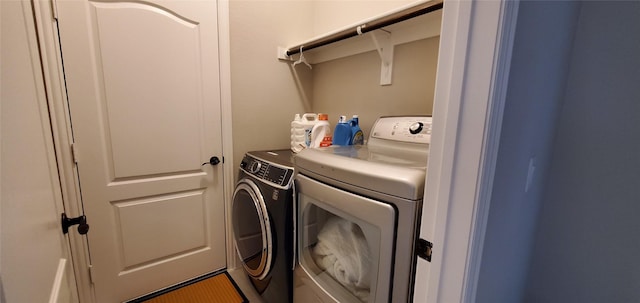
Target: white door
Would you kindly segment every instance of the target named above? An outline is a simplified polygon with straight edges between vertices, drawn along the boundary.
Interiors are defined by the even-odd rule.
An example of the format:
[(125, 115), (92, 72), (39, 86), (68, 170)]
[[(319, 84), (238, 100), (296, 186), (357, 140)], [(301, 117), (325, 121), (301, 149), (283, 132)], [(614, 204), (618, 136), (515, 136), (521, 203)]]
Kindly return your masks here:
[(39, 57), (33, 13), (30, 0), (20, 1), (0, 1), (1, 21), (1, 88), (1, 170), (1, 260), (0, 301), (13, 302), (77, 302), (77, 294), (68, 251), (68, 241), (62, 233), (60, 225), (60, 214), (64, 211), (48, 113), (47, 102)]
[(213, 156), (222, 158), (217, 21), (217, 3), (213, 0), (187, 1), (116, 1), (62, 0), (57, 2), (60, 38), (84, 209), (91, 227), (88, 238), (93, 280), (97, 302), (120, 302), (225, 267), (226, 261), (222, 166), (201, 165)]

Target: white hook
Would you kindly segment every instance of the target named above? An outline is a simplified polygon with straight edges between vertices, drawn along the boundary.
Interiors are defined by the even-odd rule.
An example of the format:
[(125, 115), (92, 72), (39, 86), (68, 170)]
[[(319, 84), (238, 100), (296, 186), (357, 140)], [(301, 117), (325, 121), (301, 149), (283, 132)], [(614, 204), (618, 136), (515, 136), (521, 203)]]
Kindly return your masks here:
[(312, 69), (312, 66), (307, 62), (305, 56), (304, 58), (303, 50), (303, 46), (300, 46), (300, 55), (298, 60), (294, 62), (292, 66), (296, 67), (295, 66), (301, 63), (304, 63), (310, 69)]

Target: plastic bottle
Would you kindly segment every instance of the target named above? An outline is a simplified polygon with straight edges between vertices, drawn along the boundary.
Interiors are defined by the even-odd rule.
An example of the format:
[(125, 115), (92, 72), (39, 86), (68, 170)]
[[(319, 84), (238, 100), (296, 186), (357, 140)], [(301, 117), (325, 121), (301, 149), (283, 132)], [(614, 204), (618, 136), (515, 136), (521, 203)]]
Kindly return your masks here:
[(306, 113), (302, 115), (301, 120), (302, 125), (304, 129), (304, 143), (305, 147), (309, 147), (311, 146), (312, 136), (312, 130), (314, 126), (318, 123), (318, 115), (314, 113)]
[(353, 115), (352, 119), (350, 120), (351, 134), (351, 144), (354, 145), (363, 145), (364, 143), (364, 134), (360, 127), (359, 126), (359, 120), (358, 115)]
[(328, 114), (318, 114), (318, 121), (313, 127), (311, 131), (311, 137), (309, 147), (314, 148), (323, 147), (323, 141), (327, 142), (324, 137), (331, 136), (331, 132), (330, 125), (328, 121)]
[(291, 149), (295, 152), (300, 151), (305, 146), (305, 129), (300, 114), (295, 114), (294, 120), (291, 123)]
[(333, 145), (338, 145), (342, 146), (351, 145), (351, 141), (352, 137), (351, 134), (351, 127), (346, 119), (346, 116), (340, 116), (338, 123), (334, 130), (333, 141)]

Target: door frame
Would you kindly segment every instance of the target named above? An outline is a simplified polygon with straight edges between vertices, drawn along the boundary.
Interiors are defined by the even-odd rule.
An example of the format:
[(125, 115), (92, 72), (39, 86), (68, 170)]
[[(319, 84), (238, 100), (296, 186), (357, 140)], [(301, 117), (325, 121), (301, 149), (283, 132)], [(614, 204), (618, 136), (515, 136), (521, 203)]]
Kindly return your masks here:
[[(69, 217), (76, 217), (83, 214), (82, 208), (79, 185), (71, 147), (73, 140), (69, 113), (66, 100), (66, 92), (57, 32), (55, 21), (55, 11), (52, 1), (33, 1), (33, 7), (38, 35), (46, 93), (48, 97), (49, 114), (52, 126), (53, 140), (55, 148), (64, 207)], [(68, 233), (71, 250), (71, 259), (75, 273), (79, 300), (83, 302), (93, 302), (89, 272), (89, 256), (85, 238), (74, 232)]]
[[(56, 228), (61, 213), (65, 212), (62, 188), (59, 178), (59, 169), (57, 161), (55, 144), (53, 138), (53, 131), (49, 108), (51, 101), (50, 97), (51, 91), (45, 78), (46, 68), (45, 58), (41, 56), (39, 47), (41, 43), (38, 26), (34, 14), (36, 9), (33, 2), (28, 0), (14, 1), (18, 7), (7, 7), (9, 14), (13, 13), (18, 15), (17, 24), (8, 24), (12, 26), (22, 26), (21, 30), (24, 31), (25, 44), (16, 45), (18, 50), (27, 51), (28, 55), (20, 64), (23, 68), (17, 78), (31, 77), (29, 84), (35, 88), (32, 99), (23, 101), (36, 101), (36, 112), (42, 127), (38, 135), (44, 136), (41, 147), (46, 155), (46, 165), (42, 168), (46, 173), (51, 191), (50, 202), (53, 208), (47, 221), (43, 221), (43, 215), (36, 214), (35, 218), (21, 216), (12, 218), (16, 220), (30, 222), (22, 225), (28, 227), (28, 232), (37, 232), (33, 226), (37, 226), (55, 234), (56, 230), (61, 233), (55, 235), (58, 239), (60, 247), (56, 268), (48, 294), (50, 303), (61, 302), (79, 302), (78, 293), (76, 285), (76, 277), (71, 260), (72, 255), (69, 238), (63, 234), (61, 229)], [(4, 302), (6, 293), (2, 288), (2, 281), (0, 281), (0, 301)], [(30, 285), (20, 284), (17, 291), (28, 289)], [(37, 203), (32, 206), (43, 206), (47, 201), (29, 201)], [(18, 196), (17, 203), (26, 202)], [(23, 152), (31, 156), (29, 150)], [(9, 38), (10, 42), (15, 42), (13, 38)], [(42, 289), (32, 289), (37, 292)], [(42, 182), (36, 185), (43, 186)], [(25, 134), (29, 135), (29, 129)]]
[[(54, 0), (33, 0), (33, 7), (41, 59), (43, 67), (43, 73), (53, 133), (53, 139), (59, 171), (63, 201), (67, 215), (73, 217), (83, 215), (83, 208), (79, 181), (72, 148), (73, 138), (71, 119), (68, 106), (65, 84), (65, 80), (57, 28), (57, 15)], [(233, 193), (233, 160), (231, 96), (229, 18), (229, 0), (218, 0), (218, 24), (221, 112), (223, 155), (223, 175), (226, 181), (223, 186), (223, 192), (225, 204), (226, 251), (227, 267), (231, 264), (235, 264), (232, 232), (228, 225), (230, 221), (230, 199)], [(76, 278), (80, 302), (95, 302), (94, 290), (92, 286), (89, 249), (86, 238), (72, 231), (69, 236), (74, 271)], [(92, 218), (88, 218), (89, 224)]]
[(518, 10), (520, 0), (498, 1), (466, 1), (452, 0), (445, 2), (436, 85), (432, 142), (425, 191), (421, 237), (434, 242), (432, 263), (423, 262), (418, 264), (418, 270), (422, 269), (420, 284), (415, 287), (414, 302), (474, 302), (481, 263), (484, 239), (488, 218), (502, 124)]

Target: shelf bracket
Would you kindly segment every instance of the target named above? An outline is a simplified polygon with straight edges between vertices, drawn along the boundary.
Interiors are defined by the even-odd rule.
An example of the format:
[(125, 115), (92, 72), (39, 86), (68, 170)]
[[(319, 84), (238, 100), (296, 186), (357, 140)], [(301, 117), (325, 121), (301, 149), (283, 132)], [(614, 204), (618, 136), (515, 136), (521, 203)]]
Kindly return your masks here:
[(290, 57), (292, 56), (287, 55), (287, 49), (279, 46), (277, 49), (277, 57), (279, 60), (292, 61), (294, 60)]
[(381, 59), (381, 68), (380, 85), (391, 85), (392, 79), (393, 62), (394, 46), (391, 39), (391, 33), (385, 30), (379, 29), (380, 30), (370, 31), (371, 36), (379, 55)]

